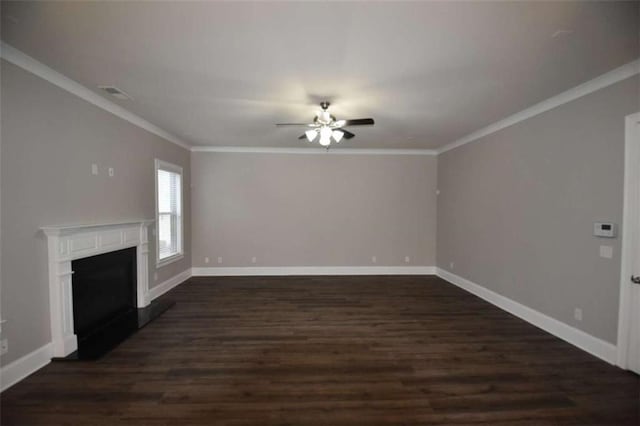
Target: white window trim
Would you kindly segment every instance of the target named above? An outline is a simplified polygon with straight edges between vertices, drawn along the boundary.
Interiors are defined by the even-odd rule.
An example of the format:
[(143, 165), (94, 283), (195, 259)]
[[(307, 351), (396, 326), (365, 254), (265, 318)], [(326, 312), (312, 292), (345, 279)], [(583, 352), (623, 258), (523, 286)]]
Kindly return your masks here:
[[(155, 159), (154, 175), (155, 201), (155, 250), (156, 268), (159, 268), (180, 260), (184, 258), (184, 182), (183, 167), (157, 159)], [(160, 260), (159, 251), (160, 247), (159, 240), (159, 222), (158, 199), (158, 170), (161, 169), (176, 173), (180, 175), (180, 207), (181, 213), (179, 223), (179, 252), (176, 254)]]

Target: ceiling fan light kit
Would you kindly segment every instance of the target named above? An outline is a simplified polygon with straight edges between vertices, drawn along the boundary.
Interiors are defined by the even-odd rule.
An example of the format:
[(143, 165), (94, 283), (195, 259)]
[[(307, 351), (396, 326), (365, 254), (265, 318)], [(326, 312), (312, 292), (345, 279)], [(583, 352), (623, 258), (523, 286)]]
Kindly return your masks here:
[(312, 143), (319, 135), (318, 144), (329, 149), (332, 141), (339, 143), (343, 138), (350, 139), (356, 135), (343, 128), (349, 126), (373, 125), (375, 121), (371, 118), (344, 120), (338, 120), (328, 112), (329, 102), (321, 102), (320, 105), (322, 109), (318, 111), (312, 123), (278, 123), (277, 126), (304, 126), (312, 128), (302, 135), (297, 139), (306, 139)]

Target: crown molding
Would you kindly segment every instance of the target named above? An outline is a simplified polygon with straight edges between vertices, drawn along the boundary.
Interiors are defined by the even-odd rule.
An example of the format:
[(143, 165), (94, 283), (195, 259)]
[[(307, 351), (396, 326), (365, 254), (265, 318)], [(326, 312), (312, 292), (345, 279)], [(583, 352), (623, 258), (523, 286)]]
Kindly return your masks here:
[(491, 134), (525, 120), (604, 88), (640, 73), (640, 58), (608, 72), (575, 87), (545, 100), (530, 107), (471, 133), (438, 149), (436, 154), (440, 154), (478, 140), (483, 137)]
[(192, 152), (232, 153), (253, 153), (276, 154), (309, 154), (332, 155), (421, 155), (434, 156), (438, 154), (435, 150), (423, 149), (364, 149), (340, 148), (329, 150), (322, 148), (299, 148), (293, 147), (289, 148), (273, 147), (244, 147), (222, 146), (195, 146), (191, 148)]
[(189, 150), (191, 146), (168, 132), (96, 93), (76, 81), (71, 79), (49, 67), (3, 41), (0, 41), (0, 57), (17, 66), (47, 81), (108, 112), (162, 138), (183, 148)]

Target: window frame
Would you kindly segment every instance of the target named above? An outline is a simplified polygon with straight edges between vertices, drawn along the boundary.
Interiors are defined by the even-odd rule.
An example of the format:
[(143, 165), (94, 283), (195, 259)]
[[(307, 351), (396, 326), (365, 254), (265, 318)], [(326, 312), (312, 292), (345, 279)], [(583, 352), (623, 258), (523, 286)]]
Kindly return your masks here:
[[(183, 168), (177, 165), (160, 160), (156, 158), (155, 161), (154, 174), (155, 196), (155, 246), (156, 269), (180, 260), (184, 258), (184, 181)], [(160, 215), (158, 201), (159, 201), (158, 174), (159, 169), (180, 175), (179, 196), (179, 210), (177, 230), (178, 236), (178, 252), (170, 256), (160, 259), (159, 220)]]

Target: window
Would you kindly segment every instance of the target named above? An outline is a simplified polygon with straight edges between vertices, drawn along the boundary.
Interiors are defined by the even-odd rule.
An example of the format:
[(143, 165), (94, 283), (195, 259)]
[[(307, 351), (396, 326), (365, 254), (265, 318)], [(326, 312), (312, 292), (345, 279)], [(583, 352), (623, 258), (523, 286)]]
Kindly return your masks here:
[(182, 239), (183, 229), (182, 206), (182, 168), (156, 159), (155, 165), (156, 193), (156, 252), (157, 266), (161, 266), (182, 258), (183, 254), (183, 243)]

